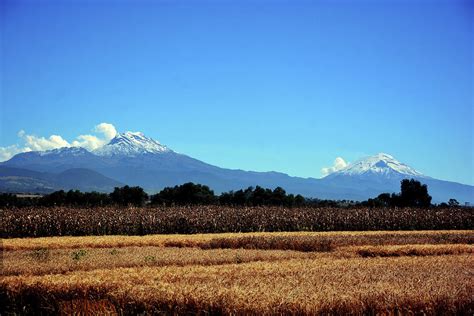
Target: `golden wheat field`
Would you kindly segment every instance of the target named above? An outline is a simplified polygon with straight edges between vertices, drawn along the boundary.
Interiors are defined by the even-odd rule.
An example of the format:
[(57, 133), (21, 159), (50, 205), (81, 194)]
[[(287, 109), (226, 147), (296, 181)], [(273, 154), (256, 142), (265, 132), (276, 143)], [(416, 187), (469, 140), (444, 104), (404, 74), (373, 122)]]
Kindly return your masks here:
[(473, 315), (474, 310), (474, 231), (380, 231), (366, 232), (229, 233), (225, 234), (179, 235), (59, 237), (3, 239), (1, 245), (3, 254), (0, 286), (1, 314), (85, 314), (96, 315), (175, 314), (294, 314), (304, 315), (325, 314), (455, 314)]

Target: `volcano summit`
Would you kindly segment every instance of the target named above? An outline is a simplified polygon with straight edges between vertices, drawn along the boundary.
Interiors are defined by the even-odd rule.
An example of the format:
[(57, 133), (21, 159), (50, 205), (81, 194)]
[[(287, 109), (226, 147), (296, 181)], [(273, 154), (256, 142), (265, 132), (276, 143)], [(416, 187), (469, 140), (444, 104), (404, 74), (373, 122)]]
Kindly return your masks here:
[[(474, 187), (452, 182), (434, 179), (397, 160), (393, 156), (383, 153), (361, 159), (321, 179), (294, 177), (278, 172), (258, 172), (228, 169), (214, 166), (175, 151), (140, 132), (119, 133), (107, 144), (93, 151), (78, 147), (66, 147), (52, 150), (21, 153), (0, 164), (0, 188), (4, 191), (40, 192), (56, 189), (72, 189), (110, 191), (117, 184), (139, 185), (150, 192), (156, 192), (167, 186), (172, 186), (188, 182), (198, 183), (208, 185), (217, 192), (229, 191), (257, 185), (272, 188), (279, 186), (284, 188), (287, 192), (323, 199), (336, 199), (363, 200), (385, 192), (399, 192), (401, 179), (414, 178), (428, 185), (434, 202), (439, 202), (454, 198), (462, 202), (474, 202)], [(59, 174), (73, 175), (82, 179), (80, 187), (75, 184), (74, 178), (61, 181), (56, 181)]]

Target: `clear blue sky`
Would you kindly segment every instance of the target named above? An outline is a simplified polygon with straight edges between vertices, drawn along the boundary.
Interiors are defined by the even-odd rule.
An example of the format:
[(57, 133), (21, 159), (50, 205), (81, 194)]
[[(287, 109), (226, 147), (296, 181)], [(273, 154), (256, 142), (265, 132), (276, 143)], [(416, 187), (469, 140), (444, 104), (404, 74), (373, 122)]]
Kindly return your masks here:
[(21, 142), (17, 135), (19, 130), (39, 136), (59, 135), (70, 141), (80, 134), (90, 133), (94, 126), (102, 122), (112, 123), (120, 131), (141, 131), (180, 152), (219, 166), (261, 171), (274, 170), (298, 176), (319, 177), (321, 168), (329, 166), (338, 155), (348, 161), (379, 152), (386, 152), (430, 176), (474, 185), (473, 114), (473, 39), (474, 7), (471, 1), (402, 0), (398, 1), (150, 1), (4, 1), (1, 5), (1, 69), (0, 148)]

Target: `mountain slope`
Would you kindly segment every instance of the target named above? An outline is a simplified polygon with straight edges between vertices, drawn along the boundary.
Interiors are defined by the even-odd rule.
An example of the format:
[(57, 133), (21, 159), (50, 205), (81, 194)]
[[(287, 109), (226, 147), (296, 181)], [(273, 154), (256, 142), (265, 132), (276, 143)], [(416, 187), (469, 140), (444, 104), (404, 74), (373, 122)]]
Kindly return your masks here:
[[(234, 190), (258, 185), (271, 188), (280, 186), (290, 193), (325, 199), (337, 199), (364, 200), (384, 192), (399, 192), (401, 179), (414, 178), (429, 185), (429, 190), (434, 202), (446, 201), (450, 198), (455, 198), (462, 202), (469, 201), (474, 203), (474, 187), (461, 184), (433, 179), (398, 161), (394, 157), (382, 153), (362, 159), (322, 179), (292, 177), (279, 172), (257, 172), (220, 168), (176, 152), (141, 133), (126, 132), (117, 135), (106, 145), (93, 152), (80, 148), (71, 147), (42, 152), (32, 152), (19, 154), (0, 165), (56, 174), (73, 169), (88, 169), (110, 178), (98, 187), (110, 187), (114, 180), (124, 184), (141, 186), (150, 192), (156, 192), (167, 186), (172, 186), (190, 181), (207, 185), (214, 189), (217, 193), (225, 191)], [(75, 186), (94, 187), (93, 183), (101, 181), (90, 174), (86, 176), (69, 171), (72, 179), (77, 178), (86, 181), (83, 186), (79, 180)], [(65, 187), (72, 183), (62, 182)]]
[(440, 202), (455, 198), (462, 202), (474, 201), (474, 187), (467, 185), (446, 181), (436, 179), (426, 176), (405, 164), (401, 163), (392, 156), (384, 153), (379, 154), (361, 159), (349, 165), (344, 168), (329, 175), (322, 179), (325, 185), (331, 185), (340, 189), (344, 188), (347, 189), (351, 188), (352, 192), (358, 192), (362, 195), (369, 197), (374, 197), (381, 193), (387, 192), (391, 193), (400, 191), (400, 181), (407, 178), (413, 178), (418, 180), (423, 183), (428, 185), (429, 192), (433, 198), (433, 202)]
[(84, 148), (76, 147), (64, 147), (62, 148), (45, 151), (36, 151), (21, 153), (16, 155), (9, 160), (0, 164), (5, 166), (14, 167), (44, 172), (52, 172), (54, 173), (64, 171), (73, 168), (86, 168), (89, 166), (98, 166), (103, 163), (101, 159)]
[(107, 177), (95, 171), (89, 169), (81, 168), (72, 168), (74, 169), (69, 169), (57, 174), (53, 174), (53, 178), (58, 187), (63, 187), (69, 189), (77, 189), (83, 191), (91, 191), (108, 192), (112, 191), (114, 187), (119, 187), (124, 185), (123, 183)]
[(171, 150), (157, 141), (147, 137), (142, 132), (126, 132), (117, 134), (108, 144), (94, 151), (93, 153), (99, 156), (120, 156), (135, 157), (139, 155), (148, 153), (155, 154), (171, 152)]
[(26, 169), (0, 166), (0, 192), (19, 192), (42, 193), (47, 193), (56, 190), (62, 189), (67, 190), (72, 189), (84, 191), (91, 191), (108, 192), (117, 186), (122, 186), (124, 184), (104, 176), (97, 172), (92, 170), (80, 168), (70, 169), (57, 173), (40, 172)]
[(378, 177), (382, 179), (413, 177), (423, 178), (424, 175), (403, 163), (400, 162), (390, 155), (383, 153), (379, 153), (379, 154), (361, 159), (353, 163), (338, 171), (327, 176), (329, 178), (340, 176), (353, 176), (361, 178), (368, 177)]
[(54, 191), (55, 185), (48, 174), (46, 173), (24, 169), (0, 166), (0, 192), (17, 192), (40, 193), (48, 193)]

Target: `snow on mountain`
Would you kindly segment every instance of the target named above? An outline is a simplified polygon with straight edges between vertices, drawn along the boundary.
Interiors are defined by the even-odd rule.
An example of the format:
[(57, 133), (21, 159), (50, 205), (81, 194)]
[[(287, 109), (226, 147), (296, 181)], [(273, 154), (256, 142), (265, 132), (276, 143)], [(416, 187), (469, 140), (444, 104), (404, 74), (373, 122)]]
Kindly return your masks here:
[(163, 153), (172, 152), (172, 150), (153, 139), (146, 137), (142, 132), (126, 132), (117, 134), (108, 144), (93, 151), (94, 154), (107, 157), (116, 156), (121, 156), (134, 157), (141, 154), (152, 153)]
[(89, 154), (88, 150), (84, 148), (80, 147), (60, 147), (62, 148), (51, 149), (53, 150), (39, 151), (35, 152), (40, 156), (44, 156), (53, 155), (61, 157), (70, 156), (82, 156), (88, 154)]
[[(464, 202), (474, 202), (474, 186), (467, 185), (434, 179), (426, 176), (386, 154), (380, 154), (357, 161), (321, 179), (291, 177), (287, 175), (273, 172), (255, 172), (220, 168), (175, 152), (158, 142), (139, 133), (128, 132), (117, 135), (106, 145), (92, 153), (81, 147), (66, 147), (43, 152), (31, 152), (19, 153), (7, 161), (0, 163), (0, 191), (13, 191), (36, 192), (49, 186), (55, 189), (107, 190), (115, 185), (105, 179), (111, 179), (127, 185), (138, 185), (152, 192), (156, 192), (167, 186), (172, 186), (188, 182), (201, 183), (209, 186), (219, 193), (258, 185), (270, 188), (280, 186), (290, 193), (325, 199), (340, 199), (363, 200), (376, 196), (384, 192), (398, 192), (400, 188), (400, 180), (406, 178), (416, 178), (428, 185), (429, 192), (435, 202), (448, 201), (451, 197)], [(60, 175), (63, 171), (72, 182), (43, 181), (38, 175), (34, 181), (28, 178), (27, 171)], [(7, 181), (16, 167), (14, 181)], [(102, 180), (88, 171), (103, 175)]]
[(424, 177), (423, 174), (405, 164), (400, 162), (390, 155), (383, 153), (379, 153), (379, 154), (361, 159), (334, 173), (327, 177), (338, 175), (359, 176), (378, 175), (390, 178), (391, 177), (407, 176), (414, 177)]

